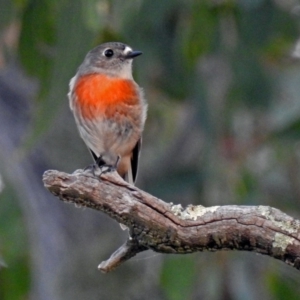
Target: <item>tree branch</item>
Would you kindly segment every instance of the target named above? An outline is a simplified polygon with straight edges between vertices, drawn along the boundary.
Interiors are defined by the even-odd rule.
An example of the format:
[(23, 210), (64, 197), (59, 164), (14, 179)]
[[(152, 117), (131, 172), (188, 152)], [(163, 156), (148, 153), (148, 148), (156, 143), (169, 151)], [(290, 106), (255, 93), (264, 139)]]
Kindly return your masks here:
[(50, 169), (43, 174), (44, 185), (50, 192), (64, 201), (102, 211), (120, 223), (124, 224), (129, 228), (130, 236), (127, 242), (113, 254), (110, 258), (99, 265), (99, 269), (104, 272), (108, 272), (140, 252), (149, 249), (162, 253), (171, 253), (184, 254), (206, 250), (210, 251), (223, 250), (244, 250), (264, 254), (278, 259), (300, 270), (300, 221), (296, 220), (277, 209), (265, 206), (238, 206), (234, 205), (206, 207), (199, 205), (195, 206), (191, 205), (184, 209), (180, 206), (165, 202), (127, 183), (115, 172), (110, 172), (95, 176), (89, 172), (78, 170), (72, 174), (68, 174)]

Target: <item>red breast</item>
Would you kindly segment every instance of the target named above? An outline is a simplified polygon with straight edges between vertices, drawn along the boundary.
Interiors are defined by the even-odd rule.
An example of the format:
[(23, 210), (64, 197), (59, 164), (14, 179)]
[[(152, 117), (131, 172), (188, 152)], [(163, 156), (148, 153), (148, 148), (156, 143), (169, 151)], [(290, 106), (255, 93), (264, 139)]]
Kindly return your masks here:
[[(139, 93), (136, 84), (131, 80), (113, 77), (102, 74), (89, 74), (80, 77), (77, 81), (74, 88), (77, 98), (76, 105), (80, 108), (82, 117), (91, 120), (98, 117), (99, 115), (103, 114), (108, 118), (113, 117), (114, 112), (114, 108), (120, 104), (133, 105), (139, 104)], [(121, 113), (126, 114), (126, 111)]]

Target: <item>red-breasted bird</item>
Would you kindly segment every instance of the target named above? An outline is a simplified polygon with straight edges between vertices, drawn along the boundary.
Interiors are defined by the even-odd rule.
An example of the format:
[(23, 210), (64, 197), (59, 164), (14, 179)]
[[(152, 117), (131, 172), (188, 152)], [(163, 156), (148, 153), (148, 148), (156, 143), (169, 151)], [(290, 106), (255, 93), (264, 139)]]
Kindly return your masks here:
[(97, 165), (101, 167), (104, 165), (116, 168), (118, 173), (126, 180), (130, 183), (134, 183), (137, 175), (138, 162), (141, 143), (141, 138), (146, 118), (147, 108), (147, 104), (142, 90), (133, 79), (132, 74), (132, 60), (143, 53), (139, 51), (135, 51), (129, 46), (119, 42), (109, 42), (96, 47), (89, 52), (80, 66), (76, 74), (70, 81), (70, 88), (69, 95), (70, 107), (73, 112), (80, 135), (89, 149)]

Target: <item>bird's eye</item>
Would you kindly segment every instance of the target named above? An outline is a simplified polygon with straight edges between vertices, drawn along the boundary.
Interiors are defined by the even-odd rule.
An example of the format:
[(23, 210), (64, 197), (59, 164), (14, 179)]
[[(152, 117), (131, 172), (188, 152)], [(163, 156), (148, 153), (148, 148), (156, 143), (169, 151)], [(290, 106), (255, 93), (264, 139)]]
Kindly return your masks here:
[(115, 54), (114, 53), (112, 49), (108, 49), (104, 51), (104, 55), (107, 57), (111, 57)]

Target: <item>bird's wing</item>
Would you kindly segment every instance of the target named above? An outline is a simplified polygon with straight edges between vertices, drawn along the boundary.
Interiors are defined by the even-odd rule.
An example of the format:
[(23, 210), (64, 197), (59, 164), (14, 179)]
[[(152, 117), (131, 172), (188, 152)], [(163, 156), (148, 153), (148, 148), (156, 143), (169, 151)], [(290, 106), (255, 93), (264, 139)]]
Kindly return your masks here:
[(132, 152), (131, 163), (131, 167), (133, 183), (135, 182), (137, 177), (138, 165), (139, 155), (141, 147), (142, 142), (142, 138), (140, 138), (136, 144)]
[(96, 164), (99, 166), (105, 165), (105, 161), (102, 159), (100, 158), (102, 157), (97, 157), (97, 155), (89, 148), (91, 154)]

